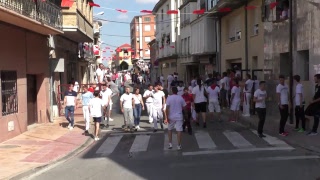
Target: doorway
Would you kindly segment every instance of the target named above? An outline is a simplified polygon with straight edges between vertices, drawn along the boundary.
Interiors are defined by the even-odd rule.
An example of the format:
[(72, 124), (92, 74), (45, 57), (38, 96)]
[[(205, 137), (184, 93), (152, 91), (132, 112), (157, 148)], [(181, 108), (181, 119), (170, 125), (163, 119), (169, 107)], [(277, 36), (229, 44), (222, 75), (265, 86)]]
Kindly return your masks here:
[(36, 75), (27, 75), (27, 99), (28, 121), (28, 125), (31, 125), (36, 123), (37, 121), (38, 123), (37, 108), (37, 88)]

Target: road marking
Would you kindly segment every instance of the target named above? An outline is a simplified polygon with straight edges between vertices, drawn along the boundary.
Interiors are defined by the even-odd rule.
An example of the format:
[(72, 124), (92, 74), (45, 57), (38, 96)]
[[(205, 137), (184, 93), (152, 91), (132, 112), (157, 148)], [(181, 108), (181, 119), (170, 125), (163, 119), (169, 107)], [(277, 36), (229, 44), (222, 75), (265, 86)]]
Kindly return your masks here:
[[(266, 136), (265, 138), (261, 138), (269, 144), (273, 146), (289, 146), (287, 143), (275, 137), (264, 134)], [(257, 131), (253, 130), (251, 130), (252, 132), (258, 136), (258, 135)]]
[(152, 131), (146, 132), (138, 132), (140, 131), (136, 132), (132, 132), (134, 133), (128, 132), (123, 132), (123, 131), (120, 133), (111, 133), (110, 136), (116, 136), (131, 135), (146, 135), (159, 134), (163, 134), (164, 132), (165, 131), (161, 131), (153, 132)]
[(172, 144), (173, 148), (172, 149), (168, 149), (169, 143), (169, 139), (167, 134), (163, 135), (165, 136), (164, 141), (164, 149), (165, 151), (170, 150), (177, 150), (177, 144), (178, 146), (177, 138), (177, 134), (173, 133), (172, 134)]
[(183, 152), (182, 155), (187, 156), (199, 155), (216, 154), (225, 154), (238, 153), (251, 152), (268, 151), (290, 151), (295, 149), (292, 147), (271, 147), (269, 148), (258, 148), (242, 149), (224, 150), (219, 150), (203, 151), (187, 152)]
[(130, 152), (138, 152), (147, 151), (148, 146), (150, 138), (150, 135), (137, 135), (135, 138), (135, 139), (131, 147)]
[(227, 138), (233, 145), (234, 146), (241, 149), (244, 148), (253, 148), (254, 146), (242, 136), (238, 133), (233, 131), (226, 131), (222, 133), (227, 137)]
[(268, 160), (270, 161), (274, 161), (279, 160), (277, 161), (288, 160), (295, 160), (310, 159), (319, 159), (320, 157), (318, 156), (284, 156), (282, 157), (269, 157), (261, 158), (257, 158), (257, 160), (264, 161)]
[(209, 134), (206, 132), (196, 132), (195, 135), (196, 140), (200, 149), (215, 149), (217, 147), (215, 143), (213, 141)]
[(107, 138), (99, 148), (96, 152), (96, 154), (99, 154), (108, 155), (112, 153), (120, 141), (123, 136), (112, 136), (111, 138), (111, 136)]

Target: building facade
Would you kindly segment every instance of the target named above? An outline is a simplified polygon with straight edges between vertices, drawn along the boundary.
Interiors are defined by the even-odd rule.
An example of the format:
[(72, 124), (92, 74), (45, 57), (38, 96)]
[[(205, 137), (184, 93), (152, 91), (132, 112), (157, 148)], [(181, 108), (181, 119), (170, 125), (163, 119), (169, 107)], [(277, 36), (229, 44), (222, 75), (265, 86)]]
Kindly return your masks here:
[(132, 51), (133, 51), (130, 44), (124, 44), (116, 48), (116, 54), (114, 59), (114, 65), (117, 70), (122, 70), (120, 71), (127, 70), (131, 70), (133, 68), (132, 55)]
[(173, 74), (176, 71), (179, 75), (179, 79), (185, 78), (185, 73), (184, 68), (178, 65), (178, 53), (179, 43), (177, 40), (180, 35), (180, 13), (179, 8), (182, 2), (183, 1), (177, 0), (178, 1), (172, 0), (160, 0), (155, 6), (152, 13), (156, 14), (156, 32), (155, 34), (156, 38), (156, 42), (158, 46), (159, 50), (157, 60), (159, 63), (159, 75), (163, 75), (166, 78), (169, 74)]
[(60, 4), (56, 4), (51, 1), (15, 0), (8, 1), (6, 0), (0, 0), (0, 36), (1, 42), (0, 49), (1, 63), (0, 61), (1, 99), (1, 105), (2, 112), (0, 115), (0, 142), (1, 142), (27, 131), (28, 127), (33, 124), (49, 122), (50, 118), (50, 72), (48, 67), (50, 66), (48, 40), (49, 35), (58, 35), (63, 33), (62, 28), (62, 17)]
[(155, 16), (153, 15), (147, 14), (149, 15), (135, 16), (132, 20), (130, 25), (130, 29), (131, 45), (133, 51), (132, 54), (132, 61), (135, 62), (138, 60), (142, 59), (146, 62), (150, 62), (150, 50), (148, 46), (148, 43), (155, 38), (155, 32), (156, 28), (155, 21)]

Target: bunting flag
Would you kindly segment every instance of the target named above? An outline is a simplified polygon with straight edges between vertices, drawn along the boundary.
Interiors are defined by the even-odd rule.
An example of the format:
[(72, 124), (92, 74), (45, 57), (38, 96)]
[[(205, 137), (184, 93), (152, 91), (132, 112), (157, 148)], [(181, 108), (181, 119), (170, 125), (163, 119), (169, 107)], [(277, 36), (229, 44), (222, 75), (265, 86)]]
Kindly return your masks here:
[(116, 9), (116, 11), (123, 13), (127, 13), (129, 11), (121, 9)]
[(61, 7), (69, 7), (69, 8), (73, 6), (74, 1), (70, 0), (62, 0), (61, 3)]
[(139, 12), (144, 13), (152, 14), (152, 10), (142, 10)]
[(246, 6), (245, 9), (248, 10), (253, 10), (257, 8), (257, 6)]
[(100, 7), (100, 5), (96, 4), (93, 2), (89, 2), (89, 5), (92, 7)]
[(110, 47), (105, 47), (105, 49), (110, 49)]
[(227, 7), (223, 8), (219, 8), (219, 10), (217, 11), (222, 12), (231, 12), (231, 8)]
[(112, 50), (109, 52), (114, 52)]
[(175, 48), (175, 46), (170, 46), (171, 48)]
[(169, 10), (168, 9), (167, 14), (178, 14), (178, 10)]
[(193, 14), (204, 14), (205, 13), (205, 9), (201, 9), (199, 10), (195, 10), (194, 9)]
[(93, 48), (94, 55), (99, 55), (100, 54), (100, 50), (98, 45), (94, 45)]
[(270, 3), (269, 7), (270, 5), (270, 9), (274, 9), (278, 4), (280, 2), (271, 2), (273, 3)]
[(106, 52), (106, 50), (103, 50), (103, 52)]

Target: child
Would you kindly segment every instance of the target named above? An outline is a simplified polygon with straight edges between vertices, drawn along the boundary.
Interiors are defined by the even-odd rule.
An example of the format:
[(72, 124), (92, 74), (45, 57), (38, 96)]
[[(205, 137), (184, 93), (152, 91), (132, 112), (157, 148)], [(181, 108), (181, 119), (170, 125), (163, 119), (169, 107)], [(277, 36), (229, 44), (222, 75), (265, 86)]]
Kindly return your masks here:
[(104, 105), (104, 102), (99, 97), (99, 91), (95, 91), (93, 95), (94, 95), (94, 98), (91, 99), (89, 103), (90, 111), (92, 118), (93, 116), (93, 120), (95, 123), (95, 136), (94, 140), (96, 141), (99, 140), (98, 134), (101, 121), (102, 121), (102, 109)]
[(263, 138), (267, 136), (263, 135), (263, 127), (265, 122), (266, 114), (266, 106), (265, 99), (267, 98), (267, 94), (265, 90), (265, 81), (261, 81), (259, 84), (259, 89), (256, 90), (254, 94), (254, 97), (255, 107), (258, 114), (259, 120), (257, 133), (258, 132), (258, 137)]
[(232, 79), (232, 83), (234, 86), (232, 87), (231, 94), (231, 105), (230, 109), (233, 111), (232, 116), (230, 119), (231, 122), (236, 122), (238, 120), (240, 107), (240, 100), (241, 102), (240, 93), (240, 89), (238, 80), (234, 79)]

